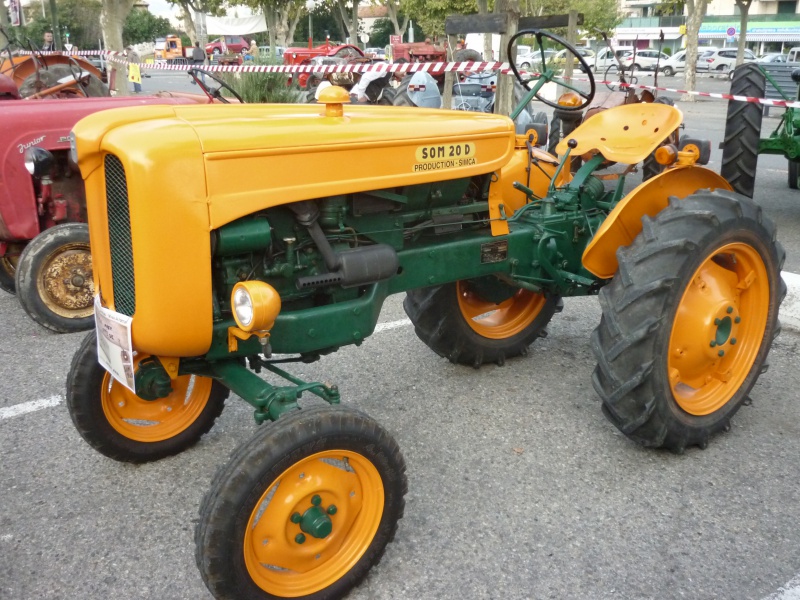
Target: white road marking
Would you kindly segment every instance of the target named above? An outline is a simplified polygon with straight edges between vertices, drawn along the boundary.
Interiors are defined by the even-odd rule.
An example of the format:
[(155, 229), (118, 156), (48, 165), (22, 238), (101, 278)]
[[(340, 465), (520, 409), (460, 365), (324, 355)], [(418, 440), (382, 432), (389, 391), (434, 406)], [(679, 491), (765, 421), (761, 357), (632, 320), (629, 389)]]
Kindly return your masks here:
[(411, 320), (407, 318), (389, 322), (378, 323), (375, 328), (375, 333), (377, 333), (397, 328), (411, 324)]
[(59, 395), (55, 395), (48, 398), (16, 404), (8, 407), (0, 408), (0, 421), (8, 419), (32, 412), (56, 406), (63, 402), (64, 398)]
[(800, 574), (799, 574), (777, 591), (761, 600), (800, 600)]

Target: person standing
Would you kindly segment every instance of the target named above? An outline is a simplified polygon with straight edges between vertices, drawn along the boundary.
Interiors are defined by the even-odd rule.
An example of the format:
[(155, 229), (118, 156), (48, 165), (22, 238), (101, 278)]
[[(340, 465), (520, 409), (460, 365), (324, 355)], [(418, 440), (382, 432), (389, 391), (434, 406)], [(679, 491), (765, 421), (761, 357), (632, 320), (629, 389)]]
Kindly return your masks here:
[[(207, 57), (205, 52), (200, 46), (199, 41), (196, 41), (193, 49), (192, 50), (192, 62), (193, 66), (198, 67), (203, 67), (206, 63)], [(205, 84), (205, 74), (201, 72), (199, 75), (202, 82)], [(196, 84), (195, 79), (192, 79), (191, 83)]]
[(44, 51), (56, 51), (55, 44), (53, 38), (53, 34), (51, 31), (47, 31), (44, 33), (43, 44), (41, 50)]
[(258, 57), (259, 52), (257, 44), (255, 38), (252, 38), (250, 43), (249, 52), (251, 56), (255, 59)]
[[(129, 79), (131, 79), (133, 84), (133, 92), (136, 94), (141, 93), (142, 89), (141, 84), (141, 73), (139, 65), (140, 61), (140, 58), (138, 54), (132, 46), (128, 46), (125, 51), (126, 58), (129, 64), (128, 71)], [(135, 64), (135, 68), (131, 67)]]

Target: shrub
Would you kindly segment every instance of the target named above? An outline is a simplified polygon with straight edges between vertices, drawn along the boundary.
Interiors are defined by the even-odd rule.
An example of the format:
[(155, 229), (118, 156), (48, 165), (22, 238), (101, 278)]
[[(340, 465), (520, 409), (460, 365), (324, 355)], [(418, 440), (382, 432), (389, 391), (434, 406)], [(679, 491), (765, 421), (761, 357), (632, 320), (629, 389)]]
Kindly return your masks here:
[[(282, 73), (242, 73), (214, 73), (225, 81), (248, 103), (296, 103), (299, 98), (299, 92), (296, 87), (287, 85), (287, 75)], [(261, 56), (256, 58), (252, 61), (246, 61), (245, 65), (259, 65), (282, 64), (279, 59)], [(224, 90), (223, 95), (231, 95)]]

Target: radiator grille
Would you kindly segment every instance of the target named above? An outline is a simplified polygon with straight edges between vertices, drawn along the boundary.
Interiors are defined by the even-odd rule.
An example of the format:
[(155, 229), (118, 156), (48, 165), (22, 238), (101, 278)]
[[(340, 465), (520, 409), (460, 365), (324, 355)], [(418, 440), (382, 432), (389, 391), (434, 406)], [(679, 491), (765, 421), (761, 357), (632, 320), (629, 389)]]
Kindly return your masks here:
[(129, 206), (126, 177), (123, 165), (117, 157), (109, 154), (105, 156), (105, 174), (107, 205), (114, 301), (116, 311), (129, 316), (133, 316), (136, 308), (134, 274)]

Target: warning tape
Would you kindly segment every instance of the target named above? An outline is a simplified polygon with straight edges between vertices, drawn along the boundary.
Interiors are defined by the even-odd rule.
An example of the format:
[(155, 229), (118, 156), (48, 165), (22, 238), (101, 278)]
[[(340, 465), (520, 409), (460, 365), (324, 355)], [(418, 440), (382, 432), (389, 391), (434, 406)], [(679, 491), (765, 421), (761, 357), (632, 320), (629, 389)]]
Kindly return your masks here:
[[(509, 64), (495, 61), (466, 61), (459, 62), (390, 63), (375, 63), (371, 64), (359, 63), (336, 65), (205, 65), (201, 67), (211, 72), (236, 73), (278, 73), (282, 74), (305, 73), (360, 73), (370, 71), (401, 74), (423, 72), (438, 74), (450, 72), (474, 72), (497, 71), (506, 74), (512, 74)], [(617, 81), (595, 81), (595, 85), (605, 85), (629, 89), (639, 89), (726, 100), (730, 100), (760, 104), (773, 107), (792, 108), (800, 108), (800, 101), (788, 101), (728, 94), (696, 91), (641, 84), (623, 84)], [(136, 64), (142, 69), (150, 71), (185, 71), (201, 65), (152, 63), (129, 63), (122, 53), (92, 50), (72, 53), (52, 52), (37, 53), (44, 55), (104, 55), (108, 61), (123, 65)], [(589, 82), (588, 78), (574, 78), (560, 77), (566, 81)], [(530, 73), (533, 78), (541, 74)], [(30, 52), (22, 52), (19, 54), (33, 54)]]

